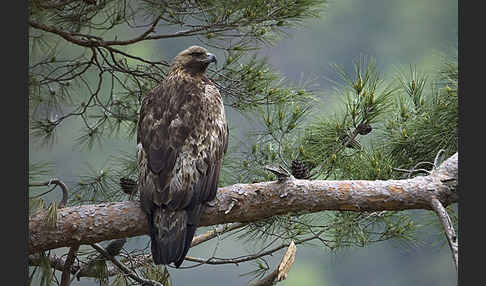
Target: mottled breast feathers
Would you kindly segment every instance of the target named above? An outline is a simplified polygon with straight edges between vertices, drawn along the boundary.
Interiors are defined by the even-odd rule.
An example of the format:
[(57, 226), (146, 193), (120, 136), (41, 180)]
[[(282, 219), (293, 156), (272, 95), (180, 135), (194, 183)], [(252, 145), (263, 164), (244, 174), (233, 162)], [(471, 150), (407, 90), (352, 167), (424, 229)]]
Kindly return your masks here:
[[(207, 79), (203, 78), (199, 81), (195, 80), (185, 80), (181, 85), (179, 75), (175, 75), (174, 78), (167, 78), (164, 83), (153, 90), (148, 94), (143, 102), (139, 124), (138, 141), (141, 145), (147, 161), (147, 166), (151, 173), (158, 175), (157, 190), (153, 195), (153, 201), (159, 205), (163, 204), (177, 209), (186, 207), (192, 198), (201, 202), (214, 198), (214, 188), (208, 188), (206, 184), (218, 184), (212, 180), (217, 179), (222, 158), (227, 148), (227, 141), (228, 131), (220, 94), (214, 85)], [(206, 187), (194, 194), (193, 187), (199, 183)]]
[[(199, 50), (192, 47), (179, 54), (165, 79), (155, 88), (146, 95), (142, 103), (137, 133), (139, 178), (139, 188), (142, 207), (148, 217), (151, 234), (153, 259), (156, 264), (167, 264), (174, 261), (177, 267), (181, 264), (189, 247), (205, 203), (213, 199), (216, 194), (222, 160), (228, 144), (228, 130), (221, 95), (213, 83), (202, 74), (210, 62), (215, 61), (213, 55), (206, 53), (204, 57), (198, 54)], [(193, 72), (200, 68), (202, 72)]]

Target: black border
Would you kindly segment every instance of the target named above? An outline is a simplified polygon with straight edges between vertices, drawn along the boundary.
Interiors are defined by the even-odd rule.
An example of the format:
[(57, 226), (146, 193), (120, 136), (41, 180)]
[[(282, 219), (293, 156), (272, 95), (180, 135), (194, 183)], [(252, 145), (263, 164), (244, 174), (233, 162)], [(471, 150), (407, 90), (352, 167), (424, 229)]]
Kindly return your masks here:
[(3, 267), (2, 284), (21, 285), (27, 285), (28, 279), (28, 262), (27, 258), (28, 244), (28, 210), (27, 197), (28, 143), (28, 103), (27, 99), (28, 89), (28, 1), (13, 1), (3, 7), (2, 27), (4, 32), (2, 40), (2, 110), (2, 134), (1, 138), (3, 153), (1, 164), (4, 168), (2, 184), (0, 215), (2, 219), (2, 261)]
[(476, 281), (481, 281), (485, 279), (479, 276), (485, 271), (483, 265), (484, 257), (479, 247), (484, 244), (484, 237), (482, 231), (484, 224), (484, 188), (478, 180), (484, 179), (484, 171), (481, 167), (482, 159), (479, 155), (484, 148), (485, 142), (482, 138), (483, 124), (483, 117), (485, 113), (484, 106), (481, 102), (474, 103), (483, 97), (486, 89), (486, 76), (484, 64), (485, 48), (482, 40), (485, 15), (478, 5), (465, 5), (475, 3), (471, 1), (459, 1), (459, 9), (458, 22), (459, 32), (458, 37), (459, 43), (458, 47), (459, 79), (459, 120), (458, 124), (459, 134), (459, 202), (458, 206), (459, 212), (459, 256), (458, 285), (474, 285)]

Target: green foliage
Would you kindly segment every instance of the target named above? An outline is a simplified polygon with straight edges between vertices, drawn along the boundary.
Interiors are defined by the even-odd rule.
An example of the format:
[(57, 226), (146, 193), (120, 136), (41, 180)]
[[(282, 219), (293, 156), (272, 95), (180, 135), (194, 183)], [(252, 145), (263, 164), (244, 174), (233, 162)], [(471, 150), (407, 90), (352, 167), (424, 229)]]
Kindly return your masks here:
[(57, 220), (57, 206), (56, 202), (51, 202), (47, 210), (47, 214), (45, 218), (45, 224), (49, 226), (50, 228), (54, 229), (56, 228)]
[(319, 121), (317, 120), (308, 124), (302, 140), (301, 155), (307, 160), (311, 161), (316, 165), (329, 158), (329, 164), (337, 160), (340, 153), (336, 153), (337, 150), (341, 149), (344, 143), (343, 139), (350, 135), (350, 122), (341, 114), (336, 114), (333, 116), (328, 116)]
[[(396, 168), (411, 168), (422, 162), (432, 162), (439, 150), (444, 149), (446, 157), (457, 151), (457, 58), (445, 57), (443, 66), (433, 74), (417, 71), (415, 67), (399, 70), (394, 81), (385, 81), (373, 60), (362, 56), (354, 63), (354, 71), (350, 74), (341, 66), (334, 66), (343, 81), (334, 91), (341, 101), (333, 114), (324, 114), (315, 108), (317, 100), (310, 80), (297, 84), (287, 81), (265, 59), (257, 56), (258, 49), (266, 45), (272, 45), (286, 35), (290, 28), (302, 25), (305, 21), (319, 16), (328, 1), (306, 0), (266, 1), (261, 0), (153, 1), (46, 1), (30, 0), (29, 5), (29, 134), (34, 148), (54, 147), (60, 137), (66, 142), (66, 134), (74, 135), (72, 146), (86, 152), (109, 137), (120, 136), (126, 139), (134, 140), (141, 100), (166, 74), (171, 58), (177, 51), (172, 51), (168, 40), (190, 38), (218, 55), (219, 66), (211, 67), (208, 74), (224, 96), (225, 104), (255, 122), (255, 130), (246, 135), (245, 142), (232, 143), (224, 160), (220, 185), (276, 180), (276, 176), (263, 168), (269, 165), (278, 166), (294, 174), (293, 163), (300, 163), (312, 179), (353, 179), (382, 180), (401, 177)], [(250, 248), (268, 249), (272, 245), (294, 240), (299, 244), (314, 236), (320, 247), (333, 251), (351, 247), (365, 247), (373, 243), (392, 239), (412, 244), (418, 242), (415, 233), (419, 227), (407, 212), (328, 212), (276, 216), (249, 224), (240, 232), (239, 239), (249, 242)], [(100, 167), (81, 171), (70, 192), (69, 205), (132, 199), (120, 189), (120, 178), (137, 179), (136, 153), (122, 152)], [(144, 278), (172, 285), (167, 268), (148, 265), (141, 271)], [(130, 48), (136, 45), (142, 46), (155, 40), (163, 41), (156, 59), (140, 56)], [(50, 173), (48, 164), (29, 162), (29, 183), (45, 179)], [(42, 197), (47, 192), (29, 188), (29, 215), (46, 206)], [(48, 260), (43, 259), (41, 285), (51, 285), (53, 272)], [(263, 257), (255, 261), (256, 270), (248, 274), (261, 278), (270, 267)], [(57, 205), (53, 201), (47, 209), (46, 223), (54, 227), (57, 219)], [(105, 260), (95, 261), (100, 284), (107, 283)], [(67, 121), (78, 122), (79, 129), (74, 131), (59, 129)], [(126, 285), (132, 282), (125, 276), (116, 276), (112, 285)], [(448, 207), (448, 211), (457, 225), (454, 208)]]
[[(354, 75), (349, 75), (340, 67), (335, 68), (345, 82), (335, 90), (342, 100), (339, 108), (332, 114), (323, 114), (311, 117), (307, 115), (309, 110), (303, 112), (297, 127), (300, 132), (287, 132), (286, 126), (293, 113), (288, 105), (269, 105), (261, 108), (261, 131), (253, 133), (257, 140), (240, 163), (232, 166), (241, 175), (240, 180), (244, 182), (276, 179), (274, 175), (265, 171), (262, 166), (271, 164), (286, 167), (289, 160), (298, 159), (304, 162), (317, 178), (377, 180), (399, 179), (404, 176), (396, 168), (411, 168), (419, 162), (433, 162), (439, 150), (444, 148), (446, 157), (457, 151), (457, 81), (453, 63), (447, 58), (443, 67), (435, 74), (422, 73), (411, 67), (409, 73), (399, 71), (395, 79), (387, 82), (382, 79), (373, 61), (362, 57), (355, 64)], [(421, 243), (418, 233), (422, 226), (416, 222), (417, 218), (406, 212), (383, 211), (374, 213), (358, 212), (326, 212), (310, 215), (293, 215), (277, 216), (249, 224), (239, 238), (248, 241), (258, 241), (262, 243), (279, 242), (284, 243), (290, 239), (303, 239), (317, 234), (324, 248), (335, 251), (351, 247), (364, 247), (381, 241), (392, 240), (408, 247)], [(432, 89), (427, 89), (427, 83), (431, 83)]]
[(340, 74), (344, 83), (336, 89), (337, 94), (341, 96), (341, 110), (335, 111), (334, 116), (324, 115), (308, 124), (301, 142), (302, 154), (305, 159), (311, 161), (316, 166), (320, 166), (316, 175), (320, 176), (326, 168), (326, 178), (330, 176), (333, 170), (335, 177), (340, 171), (334, 165), (343, 165), (346, 159), (358, 154), (354, 149), (361, 149), (358, 137), (367, 135), (379, 126), (381, 121), (390, 109), (393, 102), (392, 100), (398, 89), (390, 83), (386, 84), (381, 78), (374, 61), (362, 56), (359, 61), (355, 61), (355, 75), (349, 75), (342, 67), (335, 66), (336, 71)]
[(263, 278), (266, 273), (270, 270), (270, 266), (268, 263), (265, 259), (260, 259), (260, 258), (254, 260), (250, 262), (253, 266), (252, 268), (255, 269), (245, 273), (238, 275), (241, 277), (250, 277), (251, 279), (252, 280), (259, 279)]
[(329, 242), (328, 247), (332, 250), (337, 250), (354, 246), (361, 247), (365, 247), (372, 243), (391, 239), (398, 240), (409, 243), (416, 243), (416, 239), (413, 235), (416, 230), (416, 226), (410, 217), (401, 214), (397, 212), (386, 211), (369, 213), (363, 212), (358, 213), (354, 212), (347, 212), (341, 211), (333, 213), (331, 222), (335, 227), (330, 228), (328, 232), (329, 238)]
[(44, 200), (41, 198), (29, 198), (29, 216), (34, 214), (38, 212), (37, 211), (44, 209)]
[(116, 275), (113, 281), (110, 285), (113, 286), (126, 286), (128, 285), (127, 280), (124, 276), (123, 274), (120, 274)]
[[(78, 118), (83, 124), (76, 139), (76, 145), (82, 149), (89, 149), (102, 142), (103, 138), (117, 134), (134, 135), (142, 97), (163, 78), (169, 65), (170, 58), (153, 60), (145, 59), (132, 54), (122, 47), (151, 40), (186, 37), (196, 37), (200, 43), (215, 52), (220, 51), (226, 54), (223, 67), (212, 71), (211, 77), (219, 86), (229, 105), (241, 110), (248, 110), (267, 103), (288, 101), (300, 92), (290, 88), (284, 88), (281, 76), (272, 70), (264, 59), (257, 59), (253, 51), (265, 44), (270, 44), (278, 40), (286, 29), (302, 24), (305, 20), (316, 17), (325, 6), (325, 2), (312, 0), (272, 1), (168, 1), (103, 1), (99, 3), (88, 1), (62, 3), (35, 1), (29, 3), (31, 27), (29, 68), (30, 130), (32, 136), (48, 146), (52, 146), (58, 128), (65, 120)], [(129, 40), (120, 40), (116, 34), (124, 29), (121, 24), (131, 27), (170, 31), (183, 27), (181, 31), (158, 35), (149, 32)], [(138, 24), (141, 18), (145, 18), (145, 25)]]
[(121, 169), (117, 168), (118, 166), (114, 164), (106, 164), (109, 166), (96, 169), (87, 164), (86, 173), (80, 176), (73, 189), (72, 195), (70, 198), (70, 204), (80, 205), (81, 204), (92, 204), (110, 201), (119, 201), (128, 197), (123, 193), (120, 188), (119, 180), (124, 169), (123, 164)]
[(300, 157), (298, 145), (298, 135), (301, 131), (301, 127), (306, 118), (311, 112), (315, 99), (312, 93), (305, 90), (305, 87), (310, 83), (300, 84), (299, 88), (291, 87), (287, 87), (280, 89), (275, 89), (275, 92), (289, 92), (285, 100), (281, 98), (282, 102), (275, 102), (257, 106), (247, 117), (255, 122), (257, 129), (250, 132), (247, 138), (253, 139), (240, 143), (246, 148), (241, 152), (229, 152), (226, 160), (232, 163), (227, 163), (227, 167), (232, 170), (226, 180), (231, 183), (242, 182), (253, 182), (275, 180), (275, 175), (263, 169), (263, 167), (269, 165), (281, 166), (286, 169), (290, 169), (292, 161)]
[(392, 169), (397, 165), (393, 158), (389, 156), (384, 147), (376, 144), (372, 143), (359, 152), (352, 156), (344, 156), (339, 160), (339, 164), (335, 167), (339, 170), (339, 177), (355, 180), (385, 180), (395, 178), (398, 174)]
[[(53, 164), (49, 162), (33, 162), (29, 161), (28, 172), (28, 180), (29, 184), (33, 183), (37, 183), (47, 179), (52, 172)], [(34, 188), (36, 187), (29, 186), (28, 195), (29, 215), (33, 215), (38, 211), (44, 209), (45, 203), (46, 202), (42, 199), (42, 195), (46, 193), (45, 192), (39, 193), (39, 188)]]
[(345, 98), (344, 104), (346, 109), (345, 114), (350, 117), (352, 126), (356, 128), (360, 123), (369, 124), (378, 122), (387, 111), (391, 104), (391, 99), (396, 90), (390, 84), (386, 85), (377, 69), (376, 64), (374, 59), (369, 59), (366, 57), (361, 57), (359, 60), (354, 62), (355, 70), (354, 76), (350, 75), (341, 67), (335, 65), (335, 68), (346, 84), (339, 91)]
[(96, 273), (96, 280), (99, 282), (100, 286), (108, 286), (108, 282), (109, 280), (107, 274), (107, 267), (106, 260), (102, 259), (99, 259), (95, 261), (94, 262), (92, 265), (94, 273)]
[(43, 252), (39, 255), (41, 255), (41, 263), (40, 267), (41, 271), (40, 285), (43, 286), (48, 286), (52, 285), (53, 279), (53, 272), (47, 255)]
[(142, 270), (142, 274), (144, 278), (162, 283), (162, 285), (166, 285), (169, 286), (173, 285), (170, 275), (166, 266), (156, 265), (149, 264)]
[(49, 162), (33, 162), (29, 161), (28, 172), (28, 181), (30, 182), (39, 181), (45, 178), (52, 172), (53, 164)]
[[(446, 150), (445, 155), (449, 156), (457, 151), (458, 105), (457, 80), (448, 76), (446, 86), (437, 84), (427, 93), (422, 89), (409, 90), (414, 82), (424, 82), (426, 75), (416, 80), (416, 72), (412, 70), (410, 77), (401, 81), (402, 89), (406, 91), (399, 99), (397, 106), (390, 119), (386, 122), (383, 138), (390, 155), (397, 159), (397, 167), (410, 168), (419, 162), (433, 162), (436, 155), (441, 149)], [(454, 74), (441, 69), (439, 76), (443, 78), (444, 72), (449, 75)]]
[(285, 215), (275, 216), (255, 222), (249, 223), (244, 229), (241, 234), (238, 235), (238, 239), (245, 241), (251, 248), (259, 248), (272, 240), (277, 239), (283, 243), (287, 243), (291, 240), (296, 240), (310, 233), (307, 226), (313, 223), (316, 217), (313, 215), (307, 214), (305, 215)]
[(242, 111), (265, 108), (269, 105), (300, 101), (312, 98), (312, 94), (303, 88), (309, 83), (304, 83), (299, 86), (291, 86), (279, 73), (274, 71), (269, 65), (266, 58), (258, 59), (256, 55), (251, 55), (245, 63), (237, 63), (242, 60), (246, 52), (241, 51), (229, 52), (225, 64), (217, 75), (223, 79), (227, 78), (233, 80), (222, 81), (222, 84), (217, 83), (228, 100), (225, 104)]

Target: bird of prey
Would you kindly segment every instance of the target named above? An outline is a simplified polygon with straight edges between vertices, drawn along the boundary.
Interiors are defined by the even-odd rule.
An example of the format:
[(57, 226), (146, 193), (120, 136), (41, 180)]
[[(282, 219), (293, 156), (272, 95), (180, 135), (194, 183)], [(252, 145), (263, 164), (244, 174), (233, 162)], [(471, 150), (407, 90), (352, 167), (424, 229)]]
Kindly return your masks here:
[(207, 202), (215, 198), (222, 160), (228, 144), (228, 130), (222, 98), (217, 88), (204, 74), (209, 64), (216, 61), (216, 57), (204, 48), (197, 46), (192, 46), (176, 55), (163, 81), (145, 96), (141, 107), (137, 130), (139, 181), (138, 185), (142, 209), (147, 215), (151, 241), (151, 250), (154, 263), (166, 265), (172, 263), (178, 268), (185, 258)]

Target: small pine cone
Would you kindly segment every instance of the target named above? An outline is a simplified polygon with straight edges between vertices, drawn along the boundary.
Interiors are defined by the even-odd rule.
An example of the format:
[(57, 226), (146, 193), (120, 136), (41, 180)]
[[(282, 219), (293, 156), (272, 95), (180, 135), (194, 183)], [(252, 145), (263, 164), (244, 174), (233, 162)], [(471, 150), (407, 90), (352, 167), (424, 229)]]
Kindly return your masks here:
[(123, 177), (121, 178), (120, 179), (120, 185), (123, 192), (129, 195), (130, 195), (134, 194), (137, 190), (137, 182), (134, 180), (129, 178)]
[(357, 130), (360, 135), (365, 135), (371, 132), (372, 131), (372, 127), (368, 124), (362, 123), (357, 126)]
[(291, 172), (293, 176), (297, 179), (305, 179), (308, 177), (309, 173), (309, 171), (305, 163), (301, 161), (297, 160), (293, 160), (292, 163), (291, 168)]

